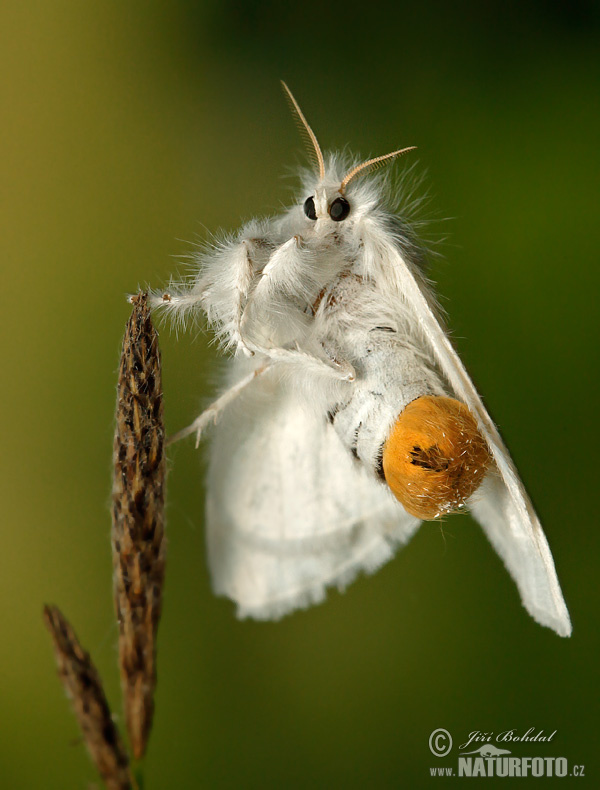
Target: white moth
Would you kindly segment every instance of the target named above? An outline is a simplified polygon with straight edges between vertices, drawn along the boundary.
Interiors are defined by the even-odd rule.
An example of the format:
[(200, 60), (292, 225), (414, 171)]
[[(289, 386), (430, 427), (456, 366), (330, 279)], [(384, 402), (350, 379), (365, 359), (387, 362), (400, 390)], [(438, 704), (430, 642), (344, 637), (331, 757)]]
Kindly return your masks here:
[(424, 256), (409, 227), (389, 210), (384, 181), (367, 173), (403, 154), (408, 148), (362, 163), (350, 163), (338, 155), (325, 156), (294, 98), (284, 85), (294, 112), (309, 141), (317, 171), (306, 175), (298, 202), (279, 217), (247, 223), (238, 234), (200, 253), (192, 282), (152, 296), (153, 304), (181, 318), (202, 313), (231, 357), (224, 394), (173, 441), (196, 431), (198, 436), (213, 421), (206, 510), (208, 551), (214, 590), (236, 602), (239, 616), (270, 620), (322, 600), (329, 585), (344, 588), (360, 571), (373, 572), (412, 536), (423, 518), (434, 518), (465, 507), (476, 517), (518, 586), (524, 606), (536, 621), (567, 637), (572, 628), (543, 530), (500, 436), (442, 326), (423, 269)]

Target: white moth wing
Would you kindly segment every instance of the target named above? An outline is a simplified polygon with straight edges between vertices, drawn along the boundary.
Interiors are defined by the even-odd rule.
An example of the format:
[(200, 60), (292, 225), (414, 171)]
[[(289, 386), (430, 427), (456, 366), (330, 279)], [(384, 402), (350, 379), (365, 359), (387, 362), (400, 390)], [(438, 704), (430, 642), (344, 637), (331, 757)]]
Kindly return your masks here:
[[(235, 600), (240, 618), (275, 619), (324, 599), (327, 586), (345, 587), (361, 571), (372, 572), (392, 557), (396, 548), (407, 541), (420, 524), (419, 520), (407, 514), (387, 489), (356, 462), (322, 414), (309, 410), (299, 395), (271, 371), (255, 381), (224, 414), (212, 436), (207, 493), (207, 539), (210, 571), (215, 592)], [(245, 363), (236, 361), (234, 382)]]
[(516, 505), (510, 489), (499, 474), (489, 472), (479, 490), (469, 503), (469, 508), (484, 529), (490, 541), (517, 583), (525, 606), (535, 620), (554, 629), (560, 636), (569, 636), (571, 632), (570, 620), (555, 573), (551, 552), (537, 516), (532, 511), (529, 520), (524, 520)]
[(380, 282), (399, 293), (409, 309), (413, 311), (422, 334), (432, 349), (435, 358), (457, 398), (466, 404), (476, 417), (480, 429), (487, 441), (497, 468), (489, 473), (477, 493), (468, 504), (470, 509), (479, 522), (516, 583), (524, 606), (536, 621), (555, 630), (560, 636), (570, 636), (571, 623), (557, 577), (551, 553), (541, 525), (508, 452), (461, 360), (438, 321), (423, 289), (404, 259), (398, 246), (376, 228), (369, 228), (365, 236), (365, 250), (368, 267), (370, 258), (372, 269), (377, 265)]

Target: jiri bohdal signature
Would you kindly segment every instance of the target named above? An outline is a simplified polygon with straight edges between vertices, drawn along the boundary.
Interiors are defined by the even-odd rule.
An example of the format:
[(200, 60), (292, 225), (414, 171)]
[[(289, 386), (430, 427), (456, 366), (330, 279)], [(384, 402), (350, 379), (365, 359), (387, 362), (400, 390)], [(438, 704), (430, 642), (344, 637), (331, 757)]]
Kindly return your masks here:
[(521, 734), (515, 729), (506, 730), (498, 733), (490, 732), (484, 732), (477, 730), (470, 733), (467, 741), (459, 746), (459, 749), (465, 749), (474, 744), (490, 743), (494, 741), (497, 743), (520, 742), (550, 742), (556, 734), (556, 730), (549, 734), (545, 734), (543, 729), (536, 731), (536, 728), (530, 727), (527, 731)]

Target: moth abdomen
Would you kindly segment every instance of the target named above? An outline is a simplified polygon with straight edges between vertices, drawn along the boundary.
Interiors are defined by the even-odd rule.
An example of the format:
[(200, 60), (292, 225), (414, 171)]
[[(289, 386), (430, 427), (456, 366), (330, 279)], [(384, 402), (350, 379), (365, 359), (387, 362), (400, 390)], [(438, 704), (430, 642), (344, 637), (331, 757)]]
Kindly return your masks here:
[(423, 396), (411, 402), (401, 413), (384, 445), (382, 460), (385, 479), (394, 495), (409, 513), (423, 519), (430, 519), (461, 509), (480, 484), (490, 463), (489, 450), (473, 416), (465, 405), (452, 398), (437, 396)]

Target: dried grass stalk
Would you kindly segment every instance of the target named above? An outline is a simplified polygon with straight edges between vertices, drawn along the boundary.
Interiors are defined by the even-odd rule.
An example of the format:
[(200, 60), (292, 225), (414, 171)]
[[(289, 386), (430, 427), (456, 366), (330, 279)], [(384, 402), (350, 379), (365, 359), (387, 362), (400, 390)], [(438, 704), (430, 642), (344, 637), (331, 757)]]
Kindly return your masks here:
[(160, 357), (157, 334), (152, 324), (146, 294), (140, 294), (132, 299), (134, 307), (126, 329), (120, 363), (114, 447), (113, 520), (112, 537), (115, 603), (119, 627), (119, 658), (125, 717), (134, 756), (139, 760), (145, 751), (152, 723), (156, 680), (156, 638), (161, 609), (165, 561), (164, 518), (164, 492), (165, 470), (163, 412)]
[(132, 781), (128, 765), (128, 757), (110, 712), (99, 676), (88, 654), (81, 646), (72, 628), (56, 606), (45, 606), (44, 611), (44, 619), (53, 639), (59, 675), (72, 704), (90, 754), (101, 776), (109, 790), (131, 790)]

